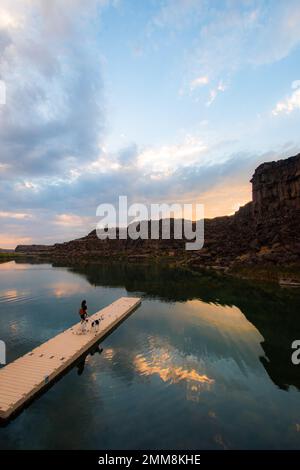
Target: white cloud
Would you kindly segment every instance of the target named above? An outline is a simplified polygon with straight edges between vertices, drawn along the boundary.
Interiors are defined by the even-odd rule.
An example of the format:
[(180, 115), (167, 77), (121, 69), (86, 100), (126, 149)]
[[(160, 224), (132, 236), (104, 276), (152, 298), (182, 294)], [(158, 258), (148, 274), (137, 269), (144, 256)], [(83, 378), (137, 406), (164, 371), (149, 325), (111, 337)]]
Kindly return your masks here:
[(294, 80), (292, 83), (292, 89), (296, 89), (300, 87), (300, 80)]
[(5, 172), (10, 166), (10, 165), (6, 163), (4, 164), (5, 163), (0, 163), (0, 172)]
[(109, 2), (102, 0), (54, 0), (50, 2), (42, 0), (1, 0), (0, 11), (0, 78), (6, 83), (6, 105), (0, 107), (1, 164), (11, 164), (14, 170), (14, 175), (62, 173), (65, 168), (69, 168), (80, 160), (92, 160), (98, 154), (99, 144), (103, 134), (104, 120), (103, 114), (102, 73), (101, 55), (97, 46), (97, 35), (96, 18), (100, 15), (101, 7)]
[(200, 138), (188, 135), (182, 143), (171, 145), (164, 145), (160, 147), (147, 149), (140, 153), (137, 158), (137, 166), (142, 170), (160, 174), (167, 176), (175, 172), (178, 168), (192, 165), (199, 161), (199, 157), (208, 149), (207, 145)]
[(167, 0), (161, 4), (162, 6), (153, 18), (151, 23), (155, 27), (161, 28), (168, 27), (178, 29), (182, 29), (189, 26), (192, 21), (202, 13), (205, 2), (202, 0)]
[(292, 83), (292, 89), (294, 90), (291, 95), (287, 97), (283, 100), (278, 102), (275, 107), (272, 111), (273, 116), (277, 116), (281, 114), (289, 114), (295, 110), (300, 108), (300, 80), (297, 80)]
[(32, 218), (32, 215), (27, 213), (21, 213), (4, 211), (0, 211), (0, 218), (8, 218), (17, 219), (21, 220), (28, 219)]
[(192, 91), (197, 88), (208, 84), (209, 82), (209, 80), (207, 76), (201, 76), (191, 81), (190, 86), (190, 90)]
[(300, 0), (273, 0), (266, 2), (255, 0), (225, 1), (213, 0), (207, 1), (167, 0), (154, 18), (153, 24), (161, 28), (171, 29), (173, 34), (184, 28), (189, 29), (189, 34), (193, 35), (193, 46), (186, 50), (186, 61), (185, 68), (195, 75), (200, 73), (213, 79), (218, 79), (223, 76), (230, 76), (238, 70), (248, 66), (258, 66), (279, 61), (288, 56), (300, 44)]
[(206, 102), (206, 106), (208, 106), (208, 107), (213, 103), (217, 96), (220, 92), (224, 92), (226, 89), (226, 87), (222, 81), (220, 81), (217, 86), (217, 87), (211, 90), (210, 93), (208, 101)]
[(84, 227), (91, 223), (92, 218), (81, 216), (74, 214), (64, 213), (66, 214), (63, 214), (57, 215), (54, 221), (55, 224), (64, 226), (69, 227)]

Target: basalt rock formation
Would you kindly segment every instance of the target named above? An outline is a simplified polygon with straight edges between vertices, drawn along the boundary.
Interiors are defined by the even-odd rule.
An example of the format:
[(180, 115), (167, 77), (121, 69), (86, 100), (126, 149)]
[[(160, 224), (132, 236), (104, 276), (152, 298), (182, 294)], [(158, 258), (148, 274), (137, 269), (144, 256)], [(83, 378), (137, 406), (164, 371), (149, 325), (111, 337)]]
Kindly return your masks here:
[(295, 264), (300, 262), (300, 153), (296, 156), (275, 162), (264, 163), (257, 168), (252, 178), (252, 201), (239, 209), (233, 216), (217, 218), (205, 221), (205, 243), (204, 248), (197, 258), (203, 257), (206, 252), (210, 260), (218, 265), (247, 264)]
[(27, 254), (37, 254), (48, 253), (53, 250), (54, 247), (50, 245), (44, 245), (34, 244), (32, 245), (18, 245), (15, 250), (15, 252)]
[[(174, 238), (174, 220), (171, 218), (171, 238), (167, 240), (161, 238), (163, 221), (157, 222), (159, 226), (159, 239), (136, 239), (119, 239), (117, 230), (117, 239), (99, 240), (95, 230), (83, 238), (64, 243), (56, 244), (50, 247), (36, 246), (18, 246), (15, 251), (23, 253), (47, 254), (57, 259), (66, 259), (71, 260), (79, 258), (89, 260), (105, 257), (135, 261), (151, 258), (169, 257), (175, 259), (177, 263), (195, 267), (210, 266), (221, 269), (241, 265), (272, 265), (276, 266), (285, 265), (300, 265), (300, 154), (284, 160), (263, 163), (256, 169), (252, 178), (252, 201), (243, 206), (233, 215), (204, 220), (204, 245), (201, 250), (185, 251), (185, 240), (178, 240)], [(150, 234), (150, 222), (145, 220), (146, 227)]]

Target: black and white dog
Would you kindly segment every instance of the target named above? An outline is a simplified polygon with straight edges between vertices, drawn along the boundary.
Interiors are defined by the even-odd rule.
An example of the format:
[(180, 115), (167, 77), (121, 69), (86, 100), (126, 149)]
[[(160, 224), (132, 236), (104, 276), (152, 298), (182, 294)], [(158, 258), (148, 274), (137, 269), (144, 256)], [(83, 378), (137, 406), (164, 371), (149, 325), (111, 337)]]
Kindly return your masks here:
[(98, 332), (99, 328), (100, 321), (101, 320), (97, 319), (93, 321), (92, 320), (91, 327), (91, 331), (94, 331), (96, 333)]

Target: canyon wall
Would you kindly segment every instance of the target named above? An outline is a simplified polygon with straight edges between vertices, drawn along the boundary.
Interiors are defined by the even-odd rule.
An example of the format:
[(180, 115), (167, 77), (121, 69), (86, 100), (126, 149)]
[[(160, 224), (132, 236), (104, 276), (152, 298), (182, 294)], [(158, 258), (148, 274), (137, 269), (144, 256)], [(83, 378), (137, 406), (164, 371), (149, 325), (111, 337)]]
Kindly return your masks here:
[(263, 217), (266, 213), (268, 216), (270, 212), (288, 212), (293, 213), (294, 210), (300, 210), (300, 155), (275, 162), (264, 163), (256, 169), (252, 179), (252, 193), (253, 209), (256, 217)]
[[(212, 219), (205, 219), (205, 240), (204, 247), (197, 251), (185, 251), (185, 240), (175, 240), (172, 235), (170, 240), (161, 240), (161, 220), (159, 224), (160, 239), (156, 240), (128, 240), (98, 240), (95, 230), (83, 238), (64, 243), (55, 244), (51, 247), (35, 246), (17, 246), (16, 251), (21, 253), (46, 254), (57, 259), (66, 259), (70, 261), (80, 259), (93, 260), (104, 257), (111, 259), (124, 259), (135, 261), (150, 258), (170, 257), (176, 259), (176, 263), (181, 263), (192, 267), (211, 266), (222, 268), (227, 268), (239, 264), (251, 265), (268, 264), (279, 266), (283, 265), (300, 264), (300, 154), (285, 160), (263, 163), (256, 169), (252, 178), (252, 189), (253, 199), (231, 216), (219, 217)], [(171, 220), (171, 236), (173, 233), (174, 221)]]

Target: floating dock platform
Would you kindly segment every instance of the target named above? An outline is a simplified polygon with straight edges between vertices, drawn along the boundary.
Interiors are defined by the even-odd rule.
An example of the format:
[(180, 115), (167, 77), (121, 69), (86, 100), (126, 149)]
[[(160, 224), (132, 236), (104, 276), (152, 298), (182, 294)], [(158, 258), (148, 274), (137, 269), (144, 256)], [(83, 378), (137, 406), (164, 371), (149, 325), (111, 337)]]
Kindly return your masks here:
[[(0, 419), (7, 419), (28, 402), (39, 392), (46, 387), (67, 369), (75, 363), (77, 359), (87, 352), (104, 337), (106, 336), (134, 310), (141, 302), (141, 298), (127, 297), (122, 297), (89, 317), (88, 328), (87, 332), (81, 334), (82, 326), (80, 322), (49, 340), (23, 356), (17, 359), (0, 370)], [(101, 319), (98, 330), (90, 327), (93, 320)]]

